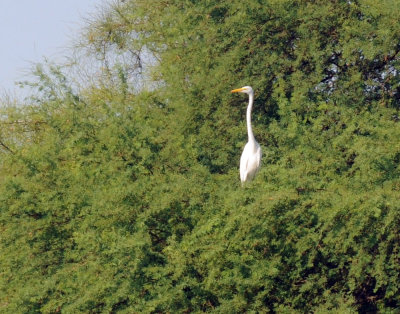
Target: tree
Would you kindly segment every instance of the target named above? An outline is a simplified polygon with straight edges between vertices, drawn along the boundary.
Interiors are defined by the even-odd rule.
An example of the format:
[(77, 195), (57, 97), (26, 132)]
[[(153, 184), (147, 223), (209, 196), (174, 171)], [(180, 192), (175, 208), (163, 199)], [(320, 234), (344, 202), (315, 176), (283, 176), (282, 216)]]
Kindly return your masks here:
[[(400, 6), (394, 1), (311, 1), (295, 0), (273, 1), (153, 1), (133, 0), (114, 4), (86, 29), (86, 48), (107, 65), (101, 78), (77, 89), (59, 67), (38, 68), (37, 89), (41, 91), (31, 104), (2, 112), (0, 179), (0, 251), (0, 306), (4, 312), (201, 312), (345, 312), (390, 311), (399, 307), (399, 217), (398, 193), (400, 186), (398, 67)], [(256, 93), (253, 115), (254, 131), (265, 153), (260, 174), (250, 186), (241, 189), (238, 177), (238, 165), (241, 149), (246, 140), (245, 121), (246, 100), (230, 96), (229, 90), (242, 85), (252, 85)], [(125, 53), (148, 61), (140, 76), (128, 71), (133, 63), (123, 63)], [(148, 79), (151, 84), (137, 84), (135, 79)]]

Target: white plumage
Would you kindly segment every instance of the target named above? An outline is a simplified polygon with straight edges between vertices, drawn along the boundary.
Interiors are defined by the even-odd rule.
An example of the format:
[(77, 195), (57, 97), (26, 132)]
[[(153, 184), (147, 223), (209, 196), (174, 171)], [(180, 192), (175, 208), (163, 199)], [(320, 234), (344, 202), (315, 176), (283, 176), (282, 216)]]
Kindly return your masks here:
[(240, 179), (243, 185), (246, 181), (247, 182), (252, 180), (260, 168), (261, 162), (261, 158), (262, 154), (260, 145), (256, 141), (252, 131), (251, 120), (251, 113), (253, 104), (254, 96), (254, 91), (250, 86), (246, 86), (241, 88), (230, 91), (233, 93), (237, 92), (246, 93), (249, 95), (249, 103), (247, 109), (246, 116), (248, 136), (248, 141), (245, 146), (242, 153), (240, 161)]

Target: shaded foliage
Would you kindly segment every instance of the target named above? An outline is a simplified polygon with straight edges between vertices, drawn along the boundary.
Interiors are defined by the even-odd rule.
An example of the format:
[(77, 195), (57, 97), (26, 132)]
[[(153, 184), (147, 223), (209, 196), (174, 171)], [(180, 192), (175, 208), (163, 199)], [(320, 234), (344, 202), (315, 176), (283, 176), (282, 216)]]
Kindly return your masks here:
[[(24, 108), (5, 108), (1, 113), (0, 145), (0, 307), (3, 312), (127, 313), (208, 312), (361, 312), (390, 311), (399, 308), (400, 162), (399, 87), (399, 6), (396, 1), (304, 1), (300, 0), (268, 1), (153, 1), (133, 0), (115, 4), (103, 18), (89, 26), (86, 40), (89, 48), (98, 53), (100, 48), (139, 56), (146, 50), (154, 64), (146, 73), (153, 83), (149, 89), (134, 93), (126, 64), (115, 64), (105, 70), (112, 78), (109, 83), (88, 85), (77, 91), (58, 67), (36, 68), (38, 94)], [(241, 149), (246, 140), (244, 119), (246, 99), (230, 96), (229, 89), (251, 84), (257, 92), (253, 115), (254, 132), (264, 151), (263, 166), (255, 181), (244, 188), (240, 187), (237, 167)]]

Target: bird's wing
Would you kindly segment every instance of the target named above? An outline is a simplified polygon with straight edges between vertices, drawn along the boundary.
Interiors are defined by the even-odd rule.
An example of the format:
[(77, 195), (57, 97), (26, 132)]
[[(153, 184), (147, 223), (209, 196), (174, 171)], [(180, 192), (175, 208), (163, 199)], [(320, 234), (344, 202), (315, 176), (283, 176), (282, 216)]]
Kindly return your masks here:
[(257, 153), (257, 169), (259, 169), (261, 165), (262, 151), (261, 146), (258, 146)]
[(246, 181), (247, 180), (249, 163), (249, 159), (247, 156), (247, 143), (242, 153), (242, 155), (240, 161), (240, 177), (242, 182)]
[(247, 172), (248, 166), (248, 164), (249, 160), (247, 159), (245, 164), (241, 165), (240, 170), (240, 177), (242, 182), (246, 181), (247, 180), (248, 170)]

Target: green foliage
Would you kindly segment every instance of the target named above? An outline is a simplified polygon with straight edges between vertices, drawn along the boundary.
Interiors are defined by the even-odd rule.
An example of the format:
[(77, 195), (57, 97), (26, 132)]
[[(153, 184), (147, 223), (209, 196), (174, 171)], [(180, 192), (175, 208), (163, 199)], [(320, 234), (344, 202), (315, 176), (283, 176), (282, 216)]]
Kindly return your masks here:
[[(399, 58), (400, 8), (396, 1), (304, 1), (300, 0), (242, 1), (157, 1), (132, 0), (110, 6), (106, 13), (87, 27), (85, 41), (96, 58), (101, 54), (109, 67), (103, 70), (108, 78), (77, 89), (59, 67), (51, 65), (36, 67), (37, 81), (29, 84), (39, 92), (22, 107), (11, 107), (2, 109), (0, 137), (0, 310), (5, 313), (133, 313), (241, 312), (316, 313), (391, 312), (400, 307), (400, 212), (399, 193), (400, 189)], [(254, 181), (242, 189), (239, 184), (238, 165), (241, 150), (247, 138), (244, 119), (246, 99), (229, 94), (230, 89), (251, 84), (257, 93), (253, 114), (254, 132), (264, 152), (262, 169)], [(139, 85), (129, 73), (130, 62), (106, 62), (114, 52), (119, 57), (128, 53), (152, 61), (152, 66), (143, 68), (142, 80), (151, 78), (149, 88), (134, 92)]]

